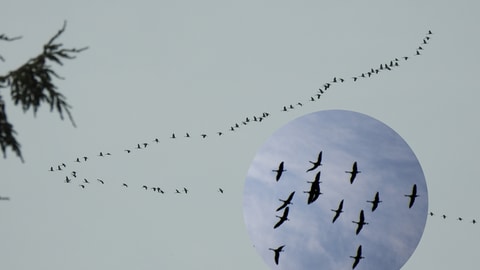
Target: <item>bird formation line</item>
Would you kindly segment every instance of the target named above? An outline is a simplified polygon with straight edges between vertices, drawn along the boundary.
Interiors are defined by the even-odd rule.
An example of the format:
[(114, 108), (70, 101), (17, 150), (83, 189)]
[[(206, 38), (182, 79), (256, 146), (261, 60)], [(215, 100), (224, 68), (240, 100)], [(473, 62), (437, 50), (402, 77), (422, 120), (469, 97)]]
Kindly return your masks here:
[[(351, 77), (351, 82), (357, 82), (361, 79), (373, 78), (375, 76), (383, 72), (392, 71), (401, 65), (401, 62), (405, 62), (413, 57), (419, 56), (429, 42), (433, 33), (429, 30), (424, 37), (421, 44), (415, 49), (415, 53), (411, 55), (406, 55), (399, 58), (398, 57), (391, 59), (379, 64), (378, 67), (372, 67), (368, 70)], [(158, 144), (165, 139), (171, 140), (200, 138), (205, 139), (212, 137), (212, 133), (203, 133), (194, 135), (187, 131), (183, 137), (174, 132), (167, 138), (166, 135), (163, 139), (155, 138), (149, 142), (144, 142), (133, 144), (129, 147), (127, 147), (115, 154), (123, 153), (128, 154), (134, 153), (132, 149), (140, 150), (145, 149), (152, 143)], [(232, 133), (244, 126), (250, 125), (252, 123), (259, 123), (271, 115), (270, 111), (261, 113), (262, 114), (251, 116), (247, 116), (244, 120), (236, 122), (226, 129), (220, 129), (214, 132), (213, 138), (223, 136), (228, 133)], [(347, 82), (349, 80), (335, 76), (329, 81), (323, 84), (314, 95), (309, 97), (307, 102), (317, 101), (323, 95), (336, 84)], [(280, 111), (285, 112), (304, 106), (304, 101), (298, 101), (295, 106), (292, 104), (283, 106)], [(73, 159), (73, 162), (78, 163), (86, 163), (91, 157), (83, 155)], [(50, 171), (61, 171), (66, 162), (61, 163), (50, 167)], [(113, 155), (111, 152), (98, 151), (97, 158), (104, 158)]]
[[(311, 172), (315, 172), (315, 176), (313, 181), (307, 181), (310, 185), (310, 189), (303, 192), (308, 194), (307, 199), (307, 205), (311, 205), (323, 194), (320, 190), (320, 184), (321, 172), (319, 169), (322, 164), (323, 151), (320, 151), (316, 161), (310, 161), (308, 162), (314, 166), (306, 168), (306, 173), (308, 176)], [(286, 199), (277, 199), (283, 203), (274, 211), (278, 212), (284, 208), (282, 216), (276, 215), (279, 220), (273, 225), (273, 230), (281, 230), (280, 226), (284, 226), (285, 222), (290, 220), (288, 217), (290, 210), (289, 205), (293, 205), (292, 201), (296, 191), (294, 189)], [(369, 224), (366, 218), (365, 210), (361, 209), (357, 220), (350, 221), (356, 225), (354, 230), (355, 235), (359, 235), (364, 227), (364, 226)], [(361, 181), (361, 178), (357, 179), (360, 172), (358, 169), (359, 166), (357, 161), (354, 161), (352, 165), (352, 171), (345, 171), (346, 174), (350, 174), (350, 177), (346, 176), (344, 181), (356, 186), (354, 180)], [(274, 178), (275, 182), (284, 181), (288, 181), (288, 175), (283, 176), (282, 172), (287, 171), (286, 168), (289, 165), (282, 161), (279, 164), (277, 169), (271, 169), (275, 174)], [(408, 197), (408, 201), (405, 201), (405, 207), (411, 208), (414, 207), (415, 199), (422, 195), (417, 194), (417, 185), (413, 184), (411, 193), (404, 196)], [(365, 200), (365, 202), (372, 205), (371, 209), (372, 215), (382, 202), (378, 191), (372, 195), (373, 200)], [(332, 221), (332, 225), (339, 219), (344, 210), (345, 197), (339, 203), (337, 209), (330, 209), (334, 214)], [(362, 256), (362, 245), (358, 246), (356, 256), (349, 256), (354, 259), (352, 266), (353, 270), (360, 262), (360, 260), (366, 258)], [(274, 260), (275, 264), (279, 264), (280, 251), (281, 253), (285, 244), (275, 249), (273, 248), (268, 248), (274, 252)]]
[[(82, 181), (76, 171), (71, 171), (70, 175), (65, 176), (64, 183), (69, 184), (73, 183), (75, 181), (81, 189), (85, 189), (91, 185), (94, 185), (94, 183), (104, 185), (108, 182), (106, 180), (98, 178), (92, 181), (84, 177)], [(142, 189), (146, 191), (150, 190), (156, 193), (165, 194), (169, 193), (180, 194), (186, 194), (190, 191), (186, 187), (176, 188), (173, 190), (167, 191), (158, 186), (138, 185), (137, 188)], [(128, 188), (131, 186), (124, 182), (120, 184), (116, 183), (117, 187), (124, 188)], [(216, 191), (222, 194), (224, 193), (224, 189), (220, 187)], [(66, 170), (67, 166), (66, 164), (60, 165), (61, 170)]]

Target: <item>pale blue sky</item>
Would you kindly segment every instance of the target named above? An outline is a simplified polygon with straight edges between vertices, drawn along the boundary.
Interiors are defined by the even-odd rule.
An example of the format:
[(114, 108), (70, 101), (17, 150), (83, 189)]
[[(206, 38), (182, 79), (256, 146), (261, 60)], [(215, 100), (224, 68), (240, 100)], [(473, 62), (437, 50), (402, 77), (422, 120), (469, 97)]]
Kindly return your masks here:
[[(0, 63), (0, 74), (18, 66), (40, 51), (44, 43), (67, 21), (67, 30), (60, 40), (67, 47), (90, 47), (77, 58), (56, 69), (66, 80), (57, 83), (73, 107), (72, 112), (78, 127), (74, 128), (46, 108), (39, 110), (37, 118), (12, 105), (4, 88), (0, 90), (7, 101), (8, 117), (15, 125), (26, 161), (23, 165), (11, 152), (6, 160), (0, 160), (0, 196), (10, 196), (10, 201), (0, 201), (0, 268), (13, 269), (243, 269), (264, 270), (269, 269), (252, 246), (243, 219), (243, 189), (248, 169), (259, 147), (278, 129), (297, 117), (320, 110), (343, 109), (360, 112), (384, 122), (401, 135), (413, 150), (421, 164), (428, 184), (429, 208), (436, 213), (444, 213), (452, 218), (444, 221), (437, 216), (428, 219), (424, 235), (415, 253), (402, 269), (469, 269), (476, 264), (480, 235), (478, 226), (454, 220), (457, 215), (468, 219), (480, 217), (477, 209), (479, 184), (476, 177), (480, 130), (476, 127), (479, 95), (476, 68), (479, 61), (478, 15), (479, 3), (471, 0), (379, 1), (200, 1), (58, 1), (4, 0), (1, 6), (0, 33), (24, 37), (13, 43), (0, 43), (0, 52), (7, 62)], [(332, 88), (318, 102), (307, 102), (321, 85), (336, 76), (348, 79), (395, 57), (414, 54), (429, 28), (435, 33), (421, 56), (406, 62), (396, 70), (354, 83), (350, 81)], [(266, 111), (272, 116), (260, 124), (252, 124), (221, 137), (169, 140), (171, 133), (211, 134)], [(49, 166), (69, 161), (69, 168), (88, 179), (103, 178), (107, 183), (92, 185), (85, 189), (63, 183), (65, 174), (48, 172)], [(190, 190), (189, 196), (162, 196), (140, 189), (143, 185), (158, 186), (170, 191), (185, 186)], [(149, 148), (127, 155), (122, 150), (149, 141)], [(305, 106), (281, 113), (281, 107), (301, 101)], [(74, 159), (84, 155), (93, 157), (88, 163), (75, 164)], [(112, 152), (110, 159), (95, 158), (99, 151)], [(127, 181), (132, 188), (127, 190), (120, 188)], [(313, 151), (306, 161), (316, 157), (318, 151)], [(157, 145), (151, 143), (156, 136), (162, 141)], [(219, 186), (225, 189), (223, 196), (217, 191)], [(451, 244), (455, 249), (437, 247)]]

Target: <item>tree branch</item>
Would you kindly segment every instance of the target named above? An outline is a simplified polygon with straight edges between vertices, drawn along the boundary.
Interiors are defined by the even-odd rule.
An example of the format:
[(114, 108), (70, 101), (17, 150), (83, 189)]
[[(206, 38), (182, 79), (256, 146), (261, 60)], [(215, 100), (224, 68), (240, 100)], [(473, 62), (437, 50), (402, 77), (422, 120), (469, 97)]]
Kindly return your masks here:
[[(56, 39), (65, 31), (66, 25), (65, 21), (63, 26), (43, 47), (43, 52), (37, 56), (29, 60), (24, 64), (15, 70), (11, 71), (5, 76), (0, 76), (0, 88), (10, 88), (12, 99), (15, 105), (20, 104), (24, 112), (32, 108), (35, 117), (40, 106), (45, 103), (50, 104), (50, 111), (56, 110), (59, 114), (61, 119), (64, 120), (64, 113), (66, 114), (74, 127), (76, 126), (70, 111), (71, 107), (66, 101), (66, 97), (57, 91), (57, 86), (53, 83), (53, 78), (64, 79), (56, 73), (49, 64), (50, 61), (63, 66), (63, 59), (74, 59), (78, 53), (88, 49), (88, 47), (78, 48), (63, 48), (63, 43), (56, 43)], [(0, 120), (0, 146), (5, 157), (5, 150), (8, 145), (14, 150), (21, 159), (20, 145), (15, 139), (14, 134), (16, 134), (11, 124), (7, 122), (4, 103), (0, 98), (1, 103)], [(22, 37), (10, 38), (0, 34), (0, 40), (11, 41)]]

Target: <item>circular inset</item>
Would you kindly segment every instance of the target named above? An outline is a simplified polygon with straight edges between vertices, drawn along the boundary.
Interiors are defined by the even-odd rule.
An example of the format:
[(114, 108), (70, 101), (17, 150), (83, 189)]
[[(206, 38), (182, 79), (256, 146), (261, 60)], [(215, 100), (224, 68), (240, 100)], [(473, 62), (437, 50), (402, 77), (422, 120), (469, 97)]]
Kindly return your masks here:
[(245, 184), (243, 207), (247, 229), (257, 251), (271, 269), (294, 269), (303, 270), (318, 269), (335, 270), (339, 269), (398, 270), (405, 264), (416, 248), (424, 231), (428, 207), (428, 194), (424, 175), (416, 156), (404, 140), (388, 126), (364, 114), (342, 110), (328, 110), (309, 114), (291, 121), (272, 135), (258, 151), (248, 171)]

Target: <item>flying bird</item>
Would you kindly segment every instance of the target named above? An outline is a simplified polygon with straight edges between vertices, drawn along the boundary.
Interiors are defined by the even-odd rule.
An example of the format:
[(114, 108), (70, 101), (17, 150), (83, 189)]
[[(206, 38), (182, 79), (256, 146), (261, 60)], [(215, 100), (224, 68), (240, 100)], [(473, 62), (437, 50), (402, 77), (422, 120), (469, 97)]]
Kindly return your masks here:
[(360, 171), (358, 171), (357, 164), (356, 160), (353, 164), (352, 169), (352, 171), (345, 171), (346, 173), (350, 173), (351, 175), (350, 180), (350, 182), (352, 185), (355, 179), (357, 174), (362, 172)]
[(420, 196), (418, 195), (417, 194), (417, 187), (415, 183), (412, 188), (412, 191), (410, 195), (404, 195), (405, 197), (409, 197), (410, 199), (409, 203), (409, 207), (410, 209), (413, 205), (415, 201), (415, 198)]
[(145, 185), (143, 185), (142, 188), (146, 190), (149, 188)]
[(217, 190), (221, 193), (223, 193), (224, 192), (222, 188), (220, 188)]
[(308, 172), (314, 170), (323, 164), (321, 164), (322, 158), (322, 152), (324, 151), (320, 151), (320, 152), (317, 158), (317, 161), (313, 162), (314, 161), (309, 161), (309, 162), (314, 165), (309, 169), (305, 172)]
[(279, 261), (280, 252), (283, 252), (283, 248), (286, 246), (284, 245), (281, 246), (275, 249), (271, 248), (268, 249), (274, 251), (274, 260), (277, 265), (278, 265)]
[(352, 223), (356, 223), (357, 224), (356, 235), (358, 235), (361, 230), (362, 230), (363, 226), (369, 224), (365, 222), (364, 213), (363, 209), (362, 209), (359, 216), (359, 220), (358, 222), (354, 221), (352, 221)]
[(277, 228), (287, 220), (290, 220), (287, 218), (289, 211), (289, 207), (287, 206), (284, 211), (282, 216), (281, 217), (279, 216), (275, 216), (281, 219), (274, 225), (274, 229), (276, 229)]
[(373, 201), (368, 201), (366, 202), (372, 203), (372, 212), (376, 210), (375, 209), (379, 206), (377, 205), (383, 201), (380, 201), (379, 196), (379, 192), (376, 192), (375, 196)]
[(125, 183), (124, 182), (122, 186), (127, 187), (129, 186)]
[(336, 210), (332, 209), (330, 210), (333, 211), (336, 213), (332, 221), (333, 224), (339, 216), (343, 211), (342, 212), (344, 200), (342, 199), (337, 209)]
[(188, 190), (184, 187), (183, 189), (186, 195), (188, 192)]
[(352, 264), (352, 269), (353, 269), (357, 266), (361, 259), (364, 259), (364, 257), (362, 257), (362, 245), (359, 245), (358, 249), (357, 247), (357, 252), (355, 256), (349, 256), (354, 259), (353, 266)]
[(280, 206), (280, 207), (275, 210), (278, 211), (284, 208), (290, 204), (292, 204), (291, 201), (295, 193), (295, 191), (293, 191), (286, 200), (282, 200), (280, 199), (278, 200), (284, 203)]
[(273, 170), (271, 171), (276, 172), (276, 181), (278, 182), (280, 178), (282, 175), (282, 173), (286, 171), (284, 168), (284, 161), (282, 161), (279, 165), (278, 169), (277, 170)]
[(97, 182), (98, 181), (102, 184), (104, 184), (104, 181), (100, 179), (97, 178)]
[(319, 195), (323, 194), (320, 190), (320, 185), (321, 181), (319, 181), (320, 177), (321, 171), (318, 171), (315, 177), (315, 180), (312, 182), (307, 181), (307, 182), (312, 184), (311, 185), (310, 191), (304, 191), (304, 193), (308, 193), (309, 195), (307, 200), (307, 204), (311, 204), (312, 203), (318, 199)]

